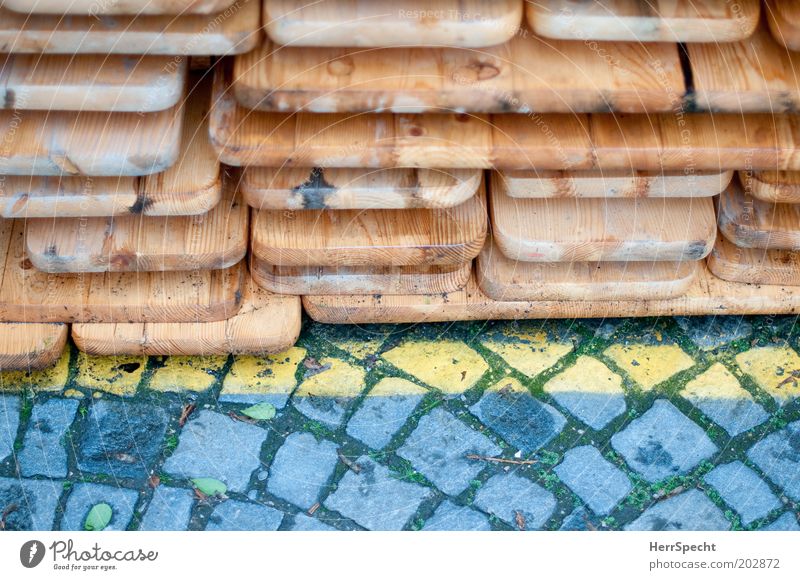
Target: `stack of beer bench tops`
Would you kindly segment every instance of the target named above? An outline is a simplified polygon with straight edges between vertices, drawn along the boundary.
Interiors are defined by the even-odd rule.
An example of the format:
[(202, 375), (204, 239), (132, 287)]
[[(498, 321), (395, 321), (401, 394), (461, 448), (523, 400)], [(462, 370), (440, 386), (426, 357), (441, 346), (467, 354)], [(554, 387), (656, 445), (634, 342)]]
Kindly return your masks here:
[[(778, 313), (796, 312), (800, 306), (800, 265), (791, 251), (800, 230), (800, 215), (792, 205), (775, 206), (800, 193), (800, 119), (795, 113), (800, 105), (799, 56), (787, 49), (797, 32), (783, 3), (672, 0), (652, 3), (607, 0), (592, 2), (489, 0), (323, 1), (305, 4), (288, 0), (265, 0), (263, 17), (267, 36), (258, 48), (217, 65), (210, 128), (211, 140), (223, 163), (244, 167), (242, 193), (252, 207), (251, 262), (255, 281), (275, 293), (303, 295), (304, 308), (314, 320), (331, 323), (405, 322), (516, 318)], [(478, 254), (468, 277), (466, 263)]]
[(243, 53), (260, 44), (260, 3), (256, 0), (211, 0), (203, 1), (149, 0), (118, 2), (4, 0), (0, 9), (0, 41), (4, 55), (0, 86), (3, 93), (0, 165), (0, 228), (5, 255), (0, 290), (0, 369), (33, 369), (51, 364), (60, 356), (71, 324), (77, 347), (91, 353), (194, 354), (278, 351), (291, 345), (299, 334), (301, 307), (297, 297), (272, 295), (252, 285), (246, 262), (249, 214), (239, 198), (237, 174), (223, 169), (207, 137), (211, 81), (209, 70), (192, 70), (190, 58)]

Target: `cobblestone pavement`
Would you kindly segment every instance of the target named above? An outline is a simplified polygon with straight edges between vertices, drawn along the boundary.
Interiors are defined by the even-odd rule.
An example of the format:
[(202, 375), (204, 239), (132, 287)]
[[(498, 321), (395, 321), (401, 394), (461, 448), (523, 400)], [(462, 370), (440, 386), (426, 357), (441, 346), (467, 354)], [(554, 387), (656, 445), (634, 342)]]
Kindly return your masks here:
[(106, 529), (320, 530), (337, 529), (507, 530), (724, 529), (799, 530), (800, 499), (800, 331), (794, 317), (757, 317), (447, 324), (414, 326), (338, 327), (307, 323), (297, 347), (272, 357), (86, 357), (71, 348), (53, 369), (33, 374), (0, 372), (0, 528), (84, 530), (95, 505), (107, 504), (113, 513)]

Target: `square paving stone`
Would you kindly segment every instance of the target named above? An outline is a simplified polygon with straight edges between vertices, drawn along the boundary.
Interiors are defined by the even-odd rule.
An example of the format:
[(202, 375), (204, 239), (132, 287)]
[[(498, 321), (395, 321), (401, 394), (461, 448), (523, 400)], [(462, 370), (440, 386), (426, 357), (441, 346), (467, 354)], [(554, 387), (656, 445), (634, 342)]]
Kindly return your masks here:
[(299, 364), (306, 355), (306, 350), (299, 347), (293, 347), (281, 353), (264, 356), (236, 356), (233, 364), (224, 379), (218, 401), (223, 402), (254, 404), (265, 402), (273, 405), (278, 409), (283, 409), (297, 384), (295, 376)]
[(183, 488), (177, 488), (160, 485), (156, 489), (140, 523), (139, 530), (146, 531), (182, 531), (187, 529), (191, 517), (191, 513), (194, 502), (194, 494), (191, 490)]
[(570, 450), (564, 454), (564, 459), (554, 470), (559, 478), (577, 495), (581, 498), (592, 511), (599, 515), (608, 515), (616, 506), (631, 490), (632, 486), (627, 476), (612, 464), (605, 459), (597, 449), (591, 446), (582, 446)]
[(334, 471), (338, 460), (337, 445), (327, 440), (317, 441), (315, 437), (309, 433), (293, 433), (287, 437), (284, 443), (278, 450), (270, 467), (267, 483), (267, 491), (303, 509), (308, 509), (316, 503)]
[(56, 478), (67, 476), (67, 454), (64, 445), (64, 437), (71, 425), (75, 417), (79, 402), (71, 399), (52, 399), (44, 403), (34, 406), (26, 434), (23, 441), (23, 446), (17, 457), (21, 474), (26, 477), (35, 475), (39, 475)]
[(742, 317), (726, 316), (693, 316), (691, 317), (676, 317), (675, 321), (699, 348), (706, 351), (713, 350), (737, 340), (746, 338), (752, 334), (753, 326)]
[(83, 472), (109, 474), (116, 478), (126, 478), (143, 479), (149, 476), (153, 464), (159, 455), (165, 436), (169, 415), (161, 405), (137, 403), (119, 400), (96, 400), (91, 406), (83, 435), (80, 440), (77, 453), (78, 468)]
[(800, 501), (800, 420), (790, 424), (784, 429), (771, 434), (751, 447), (747, 455), (762, 471), (768, 478), (784, 490), (787, 495), (796, 501)]
[(446, 499), (436, 510), (432, 516), (426, 521), (422, 530), (425, 531), (489, 531), (491, 528), (487, 517), (476, 510), (466, 507), (457, 505)]
[(598, 531), (602, 530), (602, 523), (599, 518), (584, 507), (582, 506), (573, 510), (570, 514), (566, 516), (558, 531)]
[(389, 469), (375, 462), (367, 456), (362, 456), (356, 462), (360, 469), (359, 474), (349, 469), (340, 481), (335, 492), (324, 501), (325, 508), (334, 510), (369, 530), (387, 530), (391, 531), (403, 529), (423, 501), (431, 496), (433, 491), (417, 484), (397, 480), (391, 473)]
[(13, 452), (13, 446), (16, 438), (19, 425), (20, 409), (20, 399), (15, 396), (0, 396), (0, 463)]
[(440, 408), (435, 408), (427, 415), (421, 418), (416, 428), (409, 436), (402, 447), (397, 450), (397, 454), (411, 462), (414, 468), (421, 473), (446, 494), (457, 495), (462, 492), (485, 466), (483, 462), (467, 459), (465, 455), (498, 456), (502, 449), (485, 436), (470, 428), (451, 414)]
[(796, 516), (791, 513), (785, 513), (770, 524), (761, 528), (760, 531), (800, 531), (800, 525)]
[(234, 420), (223, 414), (205, 410), (198, 413), (195, 419), (190, 419), (181, 432), (177, 449), (166, 461), (163, 470), (172, 476), (186, 478), (209, 477), (217, 479), (225, 483), (229, 490), (236, 492), (246, 492), (252, 472), (261, 465), (260, 458), (261, 447), (267, 437), (267, 431), (257, 426)]
[(716, 507), (713, 502), (700, 491), (693, 489), (660, 502), (649, 508), (637, 519), (625, 527), (626, 530), (641, 531), (703, 531), (726, 530), (730, 529), (730, 523), (725, 518), (721, 510)]
[(493, 476), (478, 490), (474, 500), (474, 505), (484, 511), (494, 515), (514, 528), (519, 529), (517, 513), (521, 516), (526, 531), (540, 529), (552, 515), (557, 503), (555, 498), (551, 493), (535, 483), (527, 479), (512, 473), (506, 473)]
[(729, 505), (740, 515), (742, 524), (747, 525), (760, 518), (764, 517), (774, 510), (779, 509), (782, 505), (766, 483), (755, 472), (740, 461), (736, 461), (718, 466), (705, 476), (704, 480), (715, 488), (725, 502)]
[(291, 531), (334, 531), (337, 529), (322, 522), (316, 518), (300, 513), (294, 516), (294, 521), (289, 529)]
[(770, 416), (753, 398), (751, 394), (742, 387), (736, 377), (720, 363), (715, 363), (706, 371), (688, 383), (682, 392), (683, 396), (732, 436), (738, 435), (766, 421)]
[(555, 408), (533, 397), (527, 389), (515, 379), (508, 378), (502, 380), (486, 391), (479, 401), (470, 408), (470, 412), (480, 419), (484, 424), (497, 433), (508, 443), (526, 454), (532, 453), (546, 444), (560, 433), (566, 423), (565, 418)]
[(292, 396), (292, 403), (297, 410), (308, 418), (318, 421), (335, 430), (341, 425), (350, 406), (363, 390), (366, 373), (364, 369), (350, 364), (342, 360), (331, 357), (326, 357), (317, 362), (322, 367), (302, 382)]
[(112, 508), (112, 517), (105, 530), (125, 530), (132, 518), (139, 493), (134, 490), (91, 483), (80, 483), (73, 486), (67, 500), (63, 518), (61, 524), (61, 529), (67, 531), (83, 531), (86, 518), (90, 510), (97, 504), (106, 503)]
[(0, 478), (0, 512), (4, 511), (9, 505), (16, 505), (17, 509), (6, 516), (6, 531), (48, 531), (52, 530), (57, 504), (63, 489), (62, 481)]
[(216, 506), (210, 517), (205, 529), (209, 531), (272, 531), (277, 530), (283, 519), (283, 512), (261, 504), (227, 500)]
[(391, 440), (394, 435), (405, 423), (424, 397), (427, 391), (411, 382), (400, 378), (388, 377), (378, 382), (368, 394), (360, 407), (349, 420), (346, 431), (348, 435), (377, 450), (383, 449)]
[(701, 428), (684, 415), (669, 401), (662, 399), (657, 399), (649, 410), (611, 438), (612, 447), (624, 457), (629, 466), (652, 483), (674, 475), (687, 473), (702, 461), (712, 456), (718, 449)]

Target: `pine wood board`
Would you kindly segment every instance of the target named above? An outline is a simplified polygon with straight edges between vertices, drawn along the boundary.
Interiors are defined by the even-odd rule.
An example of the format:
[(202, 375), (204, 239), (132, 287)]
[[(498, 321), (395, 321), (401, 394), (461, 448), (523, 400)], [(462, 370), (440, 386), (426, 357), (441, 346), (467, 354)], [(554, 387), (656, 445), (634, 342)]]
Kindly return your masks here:
[(252, 52), (236, 56), (233, 73), (235, 98), (245, 107), (276, 112), (352, 113), (370, 111), (412, 113), (451, 111), (490, 113), (537, 112), (604, 112), (615, 111), (632, 113), (672, 111), (686, 88), (676, 44), (634, 45), (623, 43), (601, 43), (597, 46), (581, 42), (544, 40), (523, 29), (504, 45), (479, 50), (447, 47), (358, 49), (350, 48), (280, 47), (268, 41)]
[(44, 272), (66, 273), (188, 271), (225, 269), (244, 259), (248, 245), (249, 209), (236, 193), (236, 184), (233, 177), (225, 180), (222, 201), (207, 213), (193, 216), (170, 216), (162, 217), (134, 215), (83, 219), (79, 225), (73, 218), (31, 219), (27, 223), (26, 252), (34, 267)]
[(135, 57), (119, 55), (7, 55), (0, 55), (0, 100), (4, 109), (79, 111), (152, 112), (167, 109), (179, 102), (183, 96), (187, 75), (187, 65), (185, 61), (172, 65), (170, 57), (158, 56)]
[(800, 172), (792, 171), (758, 171), (754, 172), (739, 172), (740, 183), (746, 184), (746, 189), (754, 198), (771, 203), (800, 203)]
[(72, 337), (78, 349), (93, 355), (213, 355), (240, 354), (261, 355), (283, 352), (295, 344), (301, 329), (301, 302), (299, 297), (272, 294), (248, 281), (241, 309), (229, 319), (213, 322), (159, 323), (125, 323), (73, 324)]
[(731, 43), (707, 43), (687, 45), (688, 58), (691, 63), (693, 81), (692, 102), (697, 109), (712, 111), (794, 113), (800, 112), (800, 81), (797, 74), (800, 69), (800, 57), (775, 41), (765, 23), (758, 27), (752, 36), (742, 41)]
[(716, 232), (714, 208), (712, 198), (651, 198), (515, 199), (504, 194), (502, 190), (492, 190), (490, 212), (495, 241), (502, 252), (513, 260), (540, 262), (639, 261), (678, 261), (703, 259), (711, 250)]
[(781, 250), (772, 250), (753, 248), (741, 248), (733, 244), (720, 234), (712, 251), (707, 258), (708, 269), (719, 278), (733, 282), (782, 286), (800, 286), (800, 252)]
[(13, 323), (0, 323), (0, 371), (19, 370), (25, 371), (42, 369), (53, 365), (60, 357), (65, 347), (69, 328), (64, 324), (35, 324)]
[(718, 211), (718, 224), (720, 232), (732, 243), (743, 248), (755, 248), (775, 250), (800, 250), (800, 205), (768, 202), (755, 198), (747, 193), (737, 180), (720, 195)]
[(140, 15), (149, 14), (164, 15), (209, 14), (223, 11), (234, 3), (234, 0), (114, 0), (110, 2), (99, 2), (95, 0), (2, 0), (1, 5), (10, 10), (25, 14), (46, 14), (81, 15), (95, 17), (105, 15)]
[(728, 185), (733, 175), (733, 171), (717, 172), (691, 172), (681, 171), (667, 172), (619, 171), (602, 172), (598, 171), (506, 171), (492, 172), (492, 191), (500, 191), (513, 198), (673, 198), (706, 197), (717, 195)]
[(179, 157), (174, 165), (163, 172), (144, 177), (10, 176), (0, 177), (0, 218), (83, 218), (107, 216), (143, 215), (150, 216), (171, 216), (204, 214), (216, 206), (222, 197), (220, 166), (216, 155), (207, 138), (208, 125), (207, 117), (209, 93), (201, 88), (191, 91), (185, 110)]
[(692, 284), (701, 265), (700, 261), (666, 262), (560, 262), (540, 263), (516, 261), (506, 257), (493, 242), (489, 239), (476, 260), (475, 273), (480, 288), (491, 299), (502, 301), (555, 300), (587, 300), (591, 301), (668, 299), (677, 297), (685, 293)]
[(239, 0), (217, 14), (192, 14), (177, 16), (161, 16), (157, 15), (100, 17), (93, 16), (27, 15), (0, 8), (0, 52), (18, 53), (101, 54), (202, 55), (229, 55), (252, 50), (260, 42), (260, 0)]
[(448, 209), (366, 210), (306, 210), (298, 211), (254, 210), (251, 240), (252, 254), (265, 263), (284, 267), (338, 266), (369, 267), (438, 265), (461, 264), (474, 258), (482, 247), (487, 231), (487, 222), (485, 192), (482, 184), (478, 193), (464, 203)]
[(682, 171), (689, 167), (696, 171), (720, 171), (745, 168), (776, 170), (800, 169), (800, 115), (718, 113), (631, 115), (599, 114), (504, 114), (486, 115), (377, 113), (361, 115), (298, 113), (274, 113), (250, 110), (239, 105), (229, 89), (230, 79), (218, 68), (209, 129), (211, 141), (222, 162), (233, 166), (357, 168), (417, 167), (422, 168), (471, 168), (517, 170), (599, 170)]
[(767, 15), (770, 29), (775, 39), (780, 43), (790, 50), (796, 51), (800, 50), (800, 1), (796, 0), (765, 0), (764, 9)]
[(25, 225), (23, 220), (4, 220), (0, 221), (0, 247), (2, 254), (0, 273), (0, 322), (181, 322), (216, 321), (230, 318), (241, 306), (242, 286), (246, 269), (242, 262), (225, 270), (181, 272), (78, 274), (49, 274), (35, 269), (24, 251)]
[(481, 183), (482, 171), (478, 170), (419, 169), (409, 168), (366, 170), (355, 169), (297, 168), (278, 169), (257, 167), (244, 169), (240, 188), (245, 202), (256, 209), (283, 210), (328, 209), (398, 209), (421, 208), (450, 208), (465, 202), (476, 193)]
[(496, 301), (486, 296), (480, 289), (474, 275), (465, 289), (443, 295), (401, 296), (303, 296), (303, 305), (306, 312), (312, 319), (320, 323), (343, 324), (443, 322), (475, 320), (508, 320), (531, 319), (633, 317), (711, 315), (795, 314), (800, 312), (800, 287), (788, 287), (744, 284), (725, 281), (714, 276), (704, 267), (699, 270), (693, 284), (683, 296), (666, 300), (554, 301), (545, 300), (527, 301)]
[(0, 175), (68, 176), (73, 175), (88, 175), (98, 177), (140, 176), (167, 171), (179, 158), (184, 108), (179, 104), (167, 110), (149, 113), (36, 111), (0, 110)]
[(473, 47), (491, 46), (505, 42), (515, 34), (520, 25), (523, 13), (522, 0), (406, 0), (400, 2), (389, 0), (331, 0), (301, 4), (293, 0), (264, 0), (264, 26), (271, 39), (278, 44), (298, 46), (347, 47), (425, 46), (434, 45)]
[(286, 267), (274, 266), (254, 257), (251, 261), (251, 272), (255, 282), (270, 292), (299, 296), (313, 294), (323, 295), (396, 294), (438, 294), (454, 291), (464, 287), (469, 279), (471, 268), (471, 262), (450, 266), (350, 267)]
[(639, 42), (731, 42), (747, 38), (758, 24), (760, 12), (760, 0), (743, 0), (735, 3), (716, 0), (607, 0), (566, 3), (562, 0), (539, 0), (526, 3), (527, 20), (536, 32), (544, 37), (585, 41), (609, 40)]

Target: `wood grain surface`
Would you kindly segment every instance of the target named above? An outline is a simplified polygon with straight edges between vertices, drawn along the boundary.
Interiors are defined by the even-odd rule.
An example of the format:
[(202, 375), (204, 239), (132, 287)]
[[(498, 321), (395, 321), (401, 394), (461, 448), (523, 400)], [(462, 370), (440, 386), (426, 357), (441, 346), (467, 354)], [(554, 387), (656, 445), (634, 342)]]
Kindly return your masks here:
[(234, 3), (234, 0), (116, 0), (109, 2), (100, 2), (94, 0), (1, 0), (0, 5), (11, 10), (25, 14), (65, 14), (90, 16), (107, 15), (129, 15), (150, 14), (167, 15), (190, 14), (208, 14), (222, 11)]
[(419, 208), (449, 208), (464, 202), (477, 192), (482, 178), (482, 171), (457, 169), (381, 169), (375, 170), (314, 168), (310, 169), (294, 168), (277, 169), (261, 167), (251, 167), (244, 170), (240, 190), (246, 203), (257, 209), (287, 210), (320, 209), (396, 209)]
[(505, 44), (485, 49), (468, 49), (446, 46), (422, 48), (345, 48), (281, 47), (267, 41), (254, 51), (236, 57), (233, 72), (235, 96), (244, 107), (277, 112), (345, 113), (371, 111), (409, 113), (454, 111), (482, 113), (545, 112), (671, 112), (686, 91), (677, 44), (642, 45), (623, 43), (591, 43), (544, 40), (524, 28)]
[(481, 291), (473, 276), (465, 289), (442, 295), (404, 296), (303, 296), (303, 306), (310, 317), (317, 322), (336, 324), (401, 323), (441, 322), (470, 320), (635, 317), (705, 315), (800, 314), (800, 287), (761, 286), (729, 282), (716, 277), (701, 267), (692, 286), (680, 297), (665, 300), (567, 301), (496, 301), (489, 298)]
[(742, 248), (752, 248), (786, 250), (800, 250), (800, 205), (789, 203), (774, 203), (755, 198), (748, 194), (737, 180), (733, 183), (719, 196), (718, 223), (720, 232), (732, 243)]
[(0, 8), (0, 52), (21, 53), (98, 54), (130, 54), (193, 55), (228, 55), (252, 50), (260, 41), (260, 0), (239, 0), (217, 14), (189, 14), (177, 16), (142, 15), (116, 16), (99, 18), (95, 16), (27, 15)]
[(490, 201), (492, 228), (497, 245), (506, 256), (513, 260), (544, 262), (627, 261), (668, 261), (699, 260), (706, 256), (713, 246), (716, 230), (713, 202), (711, 198), (651, 198), (517, 199), (509, 197), (501, 191), (492, 191)]
[(241, 309), (226, 320), (210, 322), (158, 323), (122, 323), (76, 324), (72, 325), (72, 337), (79, 349), (90, 354), (99, 355), (129, 354), (142, 355), (215, 355), (238, 354), (262, 355), (283, 352), (295, 344), (301, 329), (301, 302), (299, 297), (272, 294), (248, 281), (245, 285)]
[(183, 98), (187, 74), (187, 65), (185, 61), (172, 65), (170, 57), (152, 56), (135, 57), (119, 55), (6, 55), (0, 55), (0, 101), (4, 109), (37, 110), (139, 112), (145, 113), (169, 109)]
[(228, 268), (242, 260), (247, 252), (248, 242), (249, 209), (237, 195), (235, 177), (224, 180), (222, 201), (207, 213), (193, 216), (142, 216), (136, 215), (83, 219), (78, 227), (74, 218), (30, 219), (27, 224), (26, 253), (35, 267), (45, 272), (56, 273), (189, 271), (210, 270)]
[(391, 0), (325, 0), (301, 4), (293, 0), (264, 0), (264, 26), (272, 40), (277, 43), (299, 46), (323, 46), (356, 47), (428, 45), (478, 47), (495, 45), (505, 42), (517, 32), (521, 22), (523, 10), (523, 0), (405, 0), (398, 2)]
[(251, 263), (252, 276), (255, 282), (270, 292), (300, 296), (310, 294), (333, 295), (350, 295), (369, 294), (373, 295), (410, 294), (436, 294), (454, 291), (464, 287), (469, 279), (471, 268), (471, 262), (450, 266), (343, 267), (281, 267), (268, 264), (253, 256)]
[(458, 206), (448, 209), (367, 210), (304, 210), (300, 211), (254, 210), (251, 239), (253, 255), (264, 262), (281, 267), (338, 266), (408, 266), (461, 264), (474, 258), (482, 247), (487, 231), (485, 192), (482, 185), (479, 193)]
[(538, 0), (526, 3), (528, 21), (537, 33), (547, 37), (586, 41), (611, 40), (641, 42), (730, 42), (747, 38), (758, 23), (760, 0), (743, 0), (736, 3), (716, 0), (607, 0), (572, 2), (560, 0)]
[(3, 256), (0, 272), (0, 322), (190, 322), (223, 320), (231, 317), (241, 306), (242, 286), (246, 269), (242, 263), (224, 270), (179, 272), (78, 274), (48, 274), (35, 269), (24, 251), (25, 225), (23, 220), (4, 220), (0, 221), (0, 246)]
[(789, 286), (800, 286), (800, 253), (786, 250), (772, 250), (752, 248), (741, 248), (733, 244), (720, 234), (712, 251), (707, 260), (708, 268), (716, 276), (727, 281), (760, 285)]
[(69, 330), (66, 324), (36, 324), (14, 323), (0, 323), (0, 371), (20, 370), (25, 371), (42, 369), (53, 365), (60, 357), (65, 347)]
[(800, 203), (800, 172), (794, 171), (758, 171), (754, 172), (739, 172), (740, 183), (745, 184), (746, 189), (754, 198), (773, 203)]
[(718, 172), (744, 168), (776, 170), (800, 169), (800, 115), (697, 113), (638, 115), (592, 114), (507, 114), (485, 115), (376, 113), (361, 115), (299, 113), (288, 114), (253, 111), (239, 105), (229, 89), (230, 79), (225, 77), (224, 68), (218, 69), (210, 121), (210, 139), (222, 162), (234, 166), (360, 168), (421, 167), (476, 168), (514, 170), (684, 171), (689, 166), (695, 171)]
[(701, 265), (700, 261), (669, 262), (665, 261), (643, 262), (553, 262), (543, 263), (516, 261), (507, 258), (490, 239), (485, 245), (476, 261), (475, 274), (481, 290), (492, 299), (502, 301), (567, 300), (607, 301), (612, 300), (649, 300), (673, 298), (684, 294), (692, 284)]
[(717, 172), (688, 172), (684, 171), (664, 172), (622, 171), (530, 171), (500, 171), (492, 173), (492, 191), (501, 191), (513, 198), (672, 198), (707, 197), (717, 195), (727, 186), (733, 175), (733, 171)]
[(780, 43), (790, 50), (796, 51), (800, 50), (800, 0), (764, 0), (764, 9), (767, 15), (770, 29), (775, 39)]

